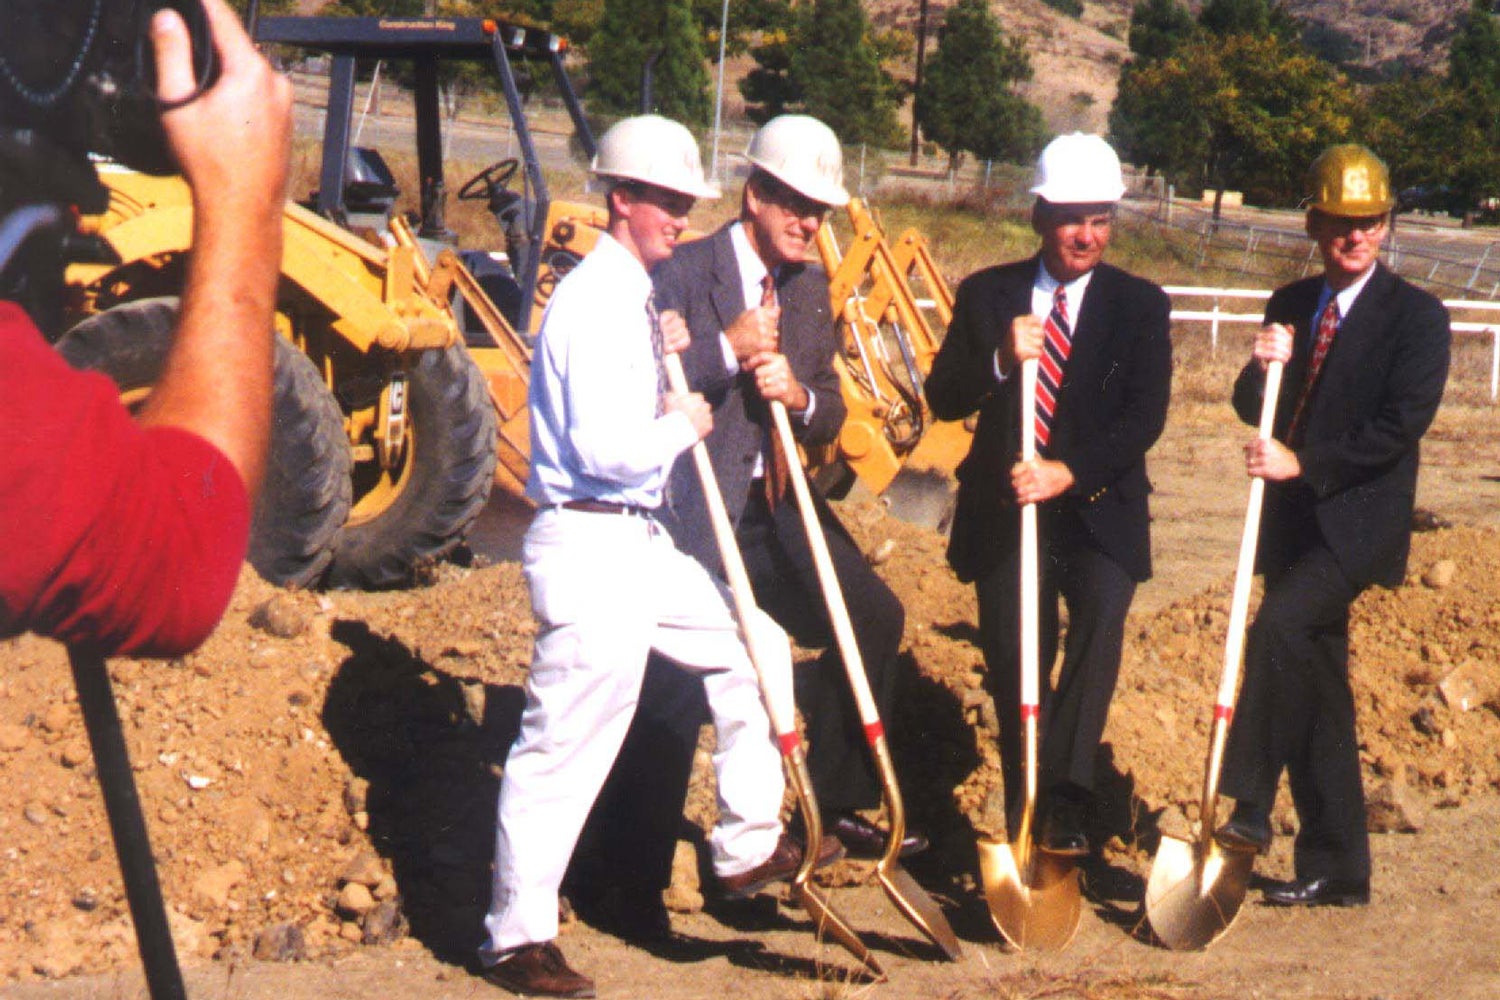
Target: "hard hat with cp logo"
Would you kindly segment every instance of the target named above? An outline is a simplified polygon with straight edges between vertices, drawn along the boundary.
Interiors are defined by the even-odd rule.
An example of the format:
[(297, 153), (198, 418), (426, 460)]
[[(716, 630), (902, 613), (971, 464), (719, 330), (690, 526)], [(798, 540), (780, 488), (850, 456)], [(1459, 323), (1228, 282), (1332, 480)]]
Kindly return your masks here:
[(1390, 211), (1395, 203), (1390, 188), (1389, 175), (1385, 163), (1368, 148), (1357, 144), (1342, 144), (1329, 147), (1313, 162), (1308, 173), (1309, 200), (1308, 207), (1330, 215), (1348, 217), (1366, 217), (1382, 215)]

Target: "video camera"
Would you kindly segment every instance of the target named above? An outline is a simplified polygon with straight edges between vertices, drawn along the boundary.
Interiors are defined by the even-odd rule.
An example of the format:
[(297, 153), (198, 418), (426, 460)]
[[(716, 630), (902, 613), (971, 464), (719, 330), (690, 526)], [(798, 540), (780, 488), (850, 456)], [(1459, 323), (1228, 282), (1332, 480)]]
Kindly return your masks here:
[[(55, 162), (63, 153), (78, 165), (92, 152), (141, 171), (159, 175), (176, 170), (161, 124), (161, 113), (168, 109), (156, 96), (155, 60), (149, 33), (150, 20), (159, 9), (172, 8), (183, 17), (192, 38), (198, 94), (212, 82), (216, 69), (209, 27), (199, 0), (0, 0), (0, 169), (13, 168), (10, 184), (0, 178), (0, 186), (18, 185), (15, 176), (54, 185), (65, 182)], [(25, 193), (28, 201), (46, 199), (46, 191)]]
[(108, 208), (108, 196), (89, 157), (93, 153), (146, 173), (167, 174), (177, 170), (160, 119), (167, 107), (156, 96), (155, 56), (149, 33), (150, 20), (159, 9), (172, 8), (182, 16), (191, 37), (196, 83), (195, 91), (175, 107), (193, 100), (217, 78), (211, 32), (200, 0), (0, 0), (0, 298), (19, 302), (43, 331), (56, 331), (61, 310), (63, 270), (70, 261), (107, 261), (114, 253), (102, 240), (78, 232), (73, 211), (94, 215)]

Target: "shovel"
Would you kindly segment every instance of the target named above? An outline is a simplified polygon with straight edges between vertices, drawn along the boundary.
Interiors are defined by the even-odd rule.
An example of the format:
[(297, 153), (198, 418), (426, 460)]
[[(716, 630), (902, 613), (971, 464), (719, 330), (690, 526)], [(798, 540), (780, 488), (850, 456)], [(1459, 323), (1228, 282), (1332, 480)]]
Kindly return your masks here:
[(787, 465), (826, 604), (869, 747), (880, 774), (890, 827), (885, 850), (876, 867), (877, 878), (892, 903), (952, 961), (962, 955), (956, 935), (934, 900), (900, 864), (898, 858), (905, 832), (904, 806), (885, 734), (870, 688), (847, 609), (801, 463), (796, 460), (797, 447), (783, 402), (771, 401), (770, 408), (777, 435), (788, 458)]
[[(700, 440), (691, 449), (730, 588), (741, 637), (759, 678), (761, 690), (789, 780), (796, 795), (807, 838), (802, 864), (792, 880), (792, 893), (812, 919), (820, 935), (825, 930), (879, 979), (885, 974), (872, 954), (847, 922), (810, 882), (822, 840), (821, 817), (812, 786), (793, 710), (779, 693), (780, 689), (791, 690), (790, 677), (782, 688), (770, 682), (754, 631), (750, 628), (750, 615), (755, 606), (752, 590), (705, 444)], [(689, 391), (678, 355), (669, 353), (662, 358), (672, 391), (682, 393)]]
[[(1219, 777), (1241, 667), (1250, 590), (1265, 482), (1256, 476), (1251, 483), (1234, 584), (1223, 668), (1215, 705), (1197, 838), (1193, 841), (1163, 835), (1151, 870), (1145, 897), (1147, 917), (1158, 939), (1171, 950), (1203, 949), (1227, 932), (1243, 904), (1256, 852), (1223, 848), (1214, 837)], [(1267, 368), (1258, 436), (1261, 441), (1270, 439), (1282, 374), (1282, 362), (1271, 362)]]
[(154, 860), (116, 704), (103, 657), (78, 647), (69, 647), (69, 657), (78, 697), (93, 755), (125, 889), (151, 1000), (186, 1000), (187, 996), (174, 948)]
[[(992, 919), (1003, 936), (1014, 948), (1046, 951), (1061, 950), (1071, 941), (1081, 917), (1081, 899), (1074, 858), (1043, 851), (1034, 841), (1032, 831), (1037, 793), (1039, 698), (1039, 597), (1037, 513), (1035, 503), (1021, 506), (1021, 658), (1021, 721), (1024, 732), (1024, 803), (1014, 845), (985, 837), (977, 842), (983, 888)], [(1035, 459), (1035, 400), (1038, 362), (1034, 359), (1022, 362), (1022, 459), (1028, 462)]]

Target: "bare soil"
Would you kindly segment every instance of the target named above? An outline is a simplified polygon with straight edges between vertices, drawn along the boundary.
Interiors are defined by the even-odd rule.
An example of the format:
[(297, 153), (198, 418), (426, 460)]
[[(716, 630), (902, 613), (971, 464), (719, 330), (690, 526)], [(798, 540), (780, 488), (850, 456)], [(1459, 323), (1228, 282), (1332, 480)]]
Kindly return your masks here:
[[(932, 834), (935, 847), (909, 868), (943, 903), (966, 948), (960, 963), (946, 964), (890, 906), (863, 866), (845, 862), (832, 876), (835, 905), (867, 936), (890, 975), (886, 984), (863, 983), (838, 947), (817, 942), (803, 913), (768, 897), (740, 906), (694, 900), (688, 865), (671, 945), (640, 947), (573, 919), (561, 943), (608, 997), (1087, 997), (1492, 997), (1500, 994), (1500, 879), (1493, 861), (1500, 810), (1500, 445), (1489, 405), (1446, 407), (1427, 442), (1419, 505), (1449, 526), (1416, 534), (1409, 578), (1400, 589), (1370, 591), (1355, 607), (1353, 662), (1368, 790), (1381, 803), (1375, 840), (1375, 902), (1363, 909), (1284, 913), (1247, 902), (1233, 931), (1205, 954), (1175, 954), (1149, 944), (1138, 905), (1159, 832), (1194, 818), (1214, 687), (1221, 664), (1230, 582), (1247, 492), (1238, 450), (1249, 434), (1222, 403), (1196, 402), (1185, 392), (1152, 459), (1157, 577), (1139, 592), (1105, 749), (1110, 765), (1093, 831), (1103, 850), (1084, 867), (1088, 899), (1078, 939), (1059, 955), (1004, 950), (976, 890), (975, 833), (995, 827), (999, 797), (995, 714), (981, 688), (972, 593), (948, 572), (939, 535), (893, 520), (875, 503), (846, 503), (842, 513), (907, 607), (906, 665), (891, 737), (912, 823)], [(472, 565), (436, 567), (426, 588), (385, 594), (279, 592), (246, 571), (223, 626), (197, 654), (170, 662), (113, 661), (113, 679), (192, 995), (307, 1000), (393, 995), (459, 998), (495, 993), (465, 970), (486, 898), (499, 762), (516, 729), (533, 628), (513, 547), (526, 513), (497, 500), (476, 532)], [(8, 789), (0, 816), (0, 996), (22, 999), (144, 996), (123, 894), (64, 655), (56, 645), (27, 636), (0, 644), (0, 779)], [(1258, 867), (1269, 878), (1290, 874), (1288, 837)], [(690, 818), (705, 823), (711, 799), (700, 767)], [(1276, 816), (1282, 834), (1294, 821), (1284, 802)]]

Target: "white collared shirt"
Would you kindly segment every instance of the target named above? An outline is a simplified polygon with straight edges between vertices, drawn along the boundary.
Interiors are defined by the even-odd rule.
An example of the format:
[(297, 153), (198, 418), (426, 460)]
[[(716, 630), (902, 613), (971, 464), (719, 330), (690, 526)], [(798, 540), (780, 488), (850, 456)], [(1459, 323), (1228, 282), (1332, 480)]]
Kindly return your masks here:
[(1333, 297), (1337, 299), (1341, 327), (1343, 321), (1349, 314), (1355, 301), (1369, 281), (1375, 270), (1373, 264), (1358, 278), (1352, 284), (1335, 295), (1325, 279), (1316, 308), (1310, 321), (1310, 327), (1315, 337), (1319, 323), (1329, 300)]
[(657, 417), (658, 378), (645, 305), (653, 287), (641, 262), (607, 234), (601, 235), (595, 249), (560, 282), (547, 307), (535, 345), (529, 388), (531, 459), (526, 495), (543, 507), (576, 499), (594, 499), (654, 508), (660, 505), (664, 481), (676, 457), (698, 440), (690, 420), (676, 410)]

